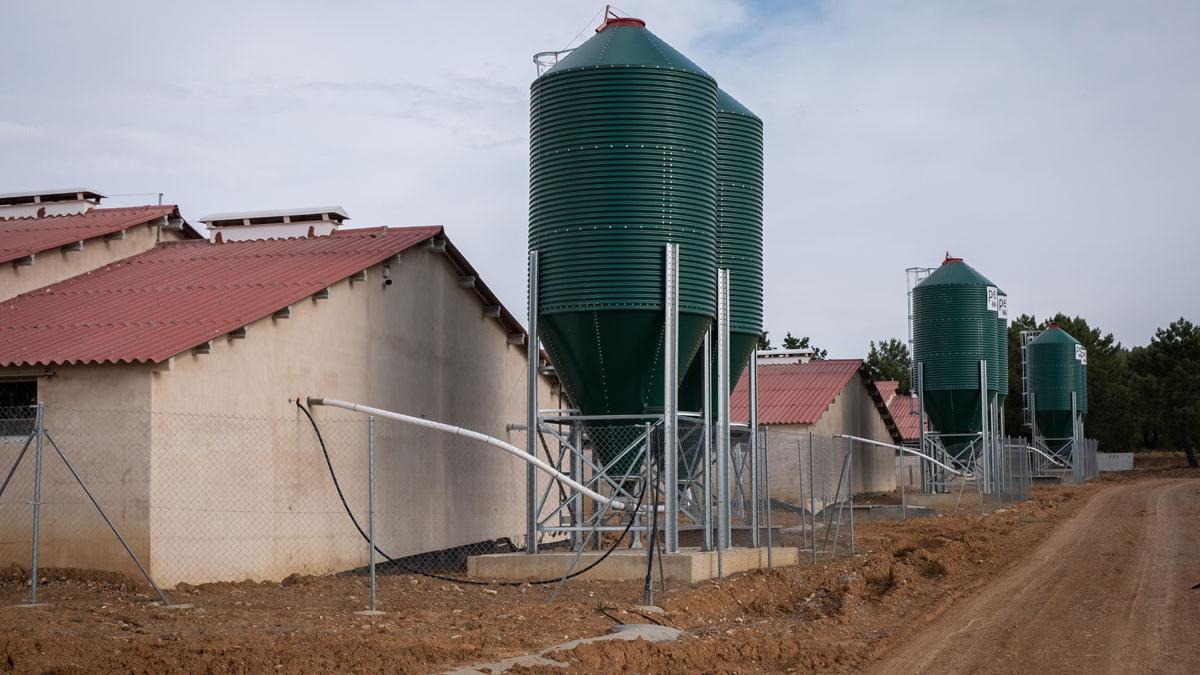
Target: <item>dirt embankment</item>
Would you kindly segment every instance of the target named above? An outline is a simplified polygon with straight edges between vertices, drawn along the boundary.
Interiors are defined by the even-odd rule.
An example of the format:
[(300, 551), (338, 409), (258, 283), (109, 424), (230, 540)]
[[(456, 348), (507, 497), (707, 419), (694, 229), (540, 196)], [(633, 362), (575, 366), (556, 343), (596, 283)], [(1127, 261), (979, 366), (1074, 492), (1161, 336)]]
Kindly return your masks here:
[[(365, 618), (351, 613), (364, 607), (367, 591), (364, 579), (348, 577), (300, 578), (284, 583), (217, 584), (175, 589), (172, 601), (195, 603), (195, 610), (168, 610), (148, 605), (149, 597), (117, 578), (51, 573), (41, 592), (49, 607), (12, 609), (28, 595), (23, 575), (13, 572), (0, 582), (0, 670), (76, 672), (119, 671), (308, 672), (335, 670), (429, 672), (530, 652), (570, 639), (604, 633), (616, 622), (647, 622), (630, 609), (642, 600), (639, 583), (572, 582), (556, 602), (547, 604), (551, 588), (481, 588), (422, 578), (386, 577), (380, 579), (381, 617)], [(658, 597), (667, 614), (648, 617), (685, 630), (688, 636), (674, 643), (652, 645), (642, 642), (591, 644), (555, 657), (585, 671), (668, 671), (781, 672), (854, 671), (866, 668), (1023, 558), (1093, 495), (1113, 488), (1110, 479), (1092, 486), (1039, 489), (1031, 501), (989, 516), (957, 515), (859, 527), (860, 555), (839, 560), (751, 574), (670, 591)]]

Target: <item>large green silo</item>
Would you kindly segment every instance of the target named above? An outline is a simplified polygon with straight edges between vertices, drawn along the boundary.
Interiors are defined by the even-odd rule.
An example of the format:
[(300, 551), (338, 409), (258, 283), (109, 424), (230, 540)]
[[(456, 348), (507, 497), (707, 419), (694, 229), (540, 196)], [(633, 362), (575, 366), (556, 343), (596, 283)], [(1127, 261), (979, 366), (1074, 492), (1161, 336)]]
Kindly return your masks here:
[(943, 435), (943, 443), (950, 452), (958, 454), (971, 440), (963, 435), (980, 433), (982, 426), (980, 361), (987, 361), (985, 390), (988, 397), (999, 391), (1001, 376), (997, 344), (998, 340), (995, 284), (958, 258), (947, 257), (942, 266), (913, 289), (913, 361), (923, 364), (923, 385), (926, 411), (934, 428)]
[(641, 414), (663, 406), (663, 296), (666, 243), (680, 244), (678, 373), (686, 372), (715, 314), (717, 91), (715, 80), (635, 19), (609, 19), (594, 36), (533, 82), (531, 87), (530, 248), (539, 251), (539, 335), (569, 397), (584, 414)]
[[(729, 387), (731, 392), (746, 366), (762, 331), (763, 279), (763, 122), (759, 117), (723, 90), (717, 90), (717, 120), (718, 138), (717, 161), (717, 266), (730, 270), (730, 330)], [(703, 377), (702, 354), (697, 353), (684, 379), (679, 396), (681, 410), (699, 411), (702, 407)], [(712, 367), (715, 374), (716, 357), (714, 344)], [(714, 383), (713, 394), (717, 394)]]
[(1076, 393), (1076, 410), (1081, 415), (1087, 413), (1086, 351), (1080, 343), (1062, 329), (1052, 325), (1027, 346), (1030, 391), (1034, 394), (1035, 416), (1038, 434), (1045, 438), (1051, 449), (1057, 452), (1065, 446), (1073, 435), (1072, 404), (1072, 393)]

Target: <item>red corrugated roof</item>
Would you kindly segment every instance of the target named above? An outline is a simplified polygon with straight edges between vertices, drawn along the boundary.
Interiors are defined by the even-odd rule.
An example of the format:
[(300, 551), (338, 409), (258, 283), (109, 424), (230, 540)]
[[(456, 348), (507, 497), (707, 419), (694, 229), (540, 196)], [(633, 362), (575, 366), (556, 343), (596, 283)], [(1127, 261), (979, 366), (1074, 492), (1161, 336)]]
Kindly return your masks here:
[[(850, 379), (863, 365), (860, 359), (829, 359), (804, 363), (760, 365), (758, 369), (758, 416), (760, 424), (796, 424), (807, 425), (816, 423), (846, 386)], [(744, 422), (748, 420), (748, 376), (742, 375), (731, 397), (731, 420)]]
[(166, 216), (177, 215), (176, 206), (171, 205), (112, 208), (95, 208), (85, 213), (37, 218), (0, 219), (0, 263), (8, 262), (80, 241), (111, 234)]
[(886, 406), (890, 404), (897, 392), (899, 385), (899, 381), (875, 381), (875, 385)]
[(877, 381), (875, 385), (888, 409), (901, 435), (904, 442), (914, 442), (919, 441), (920, 425), (918, 421), (918, 406), (915, 398), (909, 394), (898, 394), (899, 381)]
[(158, 362), (271, 314), (357, 272), (443, 232), (441, 227), (345, 229), (323, 237), (245, 241), (217, 244), (199, 241), (165, 242), (141, 254), (0, 303), (0, 366), (120, 362)]

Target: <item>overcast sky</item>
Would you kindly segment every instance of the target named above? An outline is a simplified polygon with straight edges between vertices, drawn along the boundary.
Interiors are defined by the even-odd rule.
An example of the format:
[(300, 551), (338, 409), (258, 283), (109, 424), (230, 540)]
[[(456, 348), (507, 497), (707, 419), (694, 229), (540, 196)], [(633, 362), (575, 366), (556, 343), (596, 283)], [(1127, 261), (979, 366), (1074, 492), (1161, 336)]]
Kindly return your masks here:
[[(961, 256), (1008, 292), (1012, 313), (1079, 313), (1128, 344), (1139, 344), (1180, 314), (1200, 320), (1200, 2), (886, 2), (621, 1), (620, 7), (704, 67), (766, 122), (766, 323), (773, 336), (809, 335), (835, 357), (862, 356), (869, 340), (905, 335), (905, 267), (938, 265), (946, 251)], [(599, 2), (209, 2), (200, 3), (134, 2), (5, 2), (0, 65), (0, 192), (83, 185), (107, 193), (163, 192), (191, 221), (212, 212), (338, 204), (361, 226), (441, 224), (514, 313), (523, 313), (528, 181), (528, 87), (536, 72), (530, 55), (585, 40), (598, 20)], [(151, 198), (112, 198), (111, 205), (153, 202)]]

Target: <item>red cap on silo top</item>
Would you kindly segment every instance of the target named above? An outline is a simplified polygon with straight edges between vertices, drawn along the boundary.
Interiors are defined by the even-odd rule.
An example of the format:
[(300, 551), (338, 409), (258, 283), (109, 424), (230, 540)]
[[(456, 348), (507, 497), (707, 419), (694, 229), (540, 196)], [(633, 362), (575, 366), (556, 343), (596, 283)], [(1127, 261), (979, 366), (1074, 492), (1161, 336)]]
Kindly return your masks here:
[(630, 17), (620, 17), (613, 13), (610, 5), (606, 5), (603, 22), (594, 30), (598, 33), (610, 26), (626, 26), (645, 27), (646, 24), (644, 20)]

